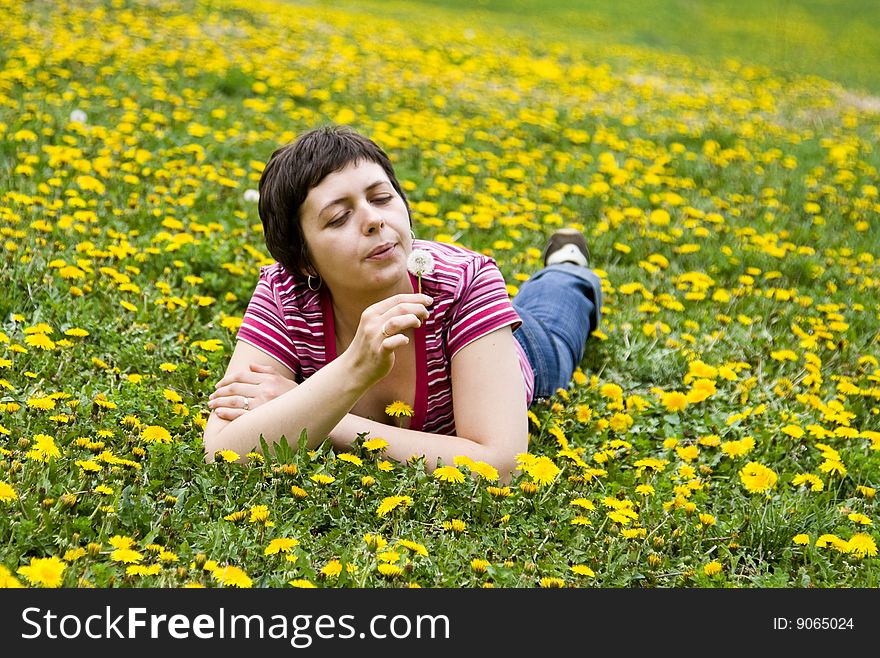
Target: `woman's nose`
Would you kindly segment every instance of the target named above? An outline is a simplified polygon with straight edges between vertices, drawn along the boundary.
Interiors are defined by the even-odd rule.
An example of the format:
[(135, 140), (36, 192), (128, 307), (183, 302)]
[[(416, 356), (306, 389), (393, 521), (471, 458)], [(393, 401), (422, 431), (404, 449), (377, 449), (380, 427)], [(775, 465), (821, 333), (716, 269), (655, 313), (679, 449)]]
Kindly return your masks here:
[(378, 211), (377, 209), (368, 206), (365, 218), (365, 229), (368, 234), (371, 234), (384, 226), (384, 219)]

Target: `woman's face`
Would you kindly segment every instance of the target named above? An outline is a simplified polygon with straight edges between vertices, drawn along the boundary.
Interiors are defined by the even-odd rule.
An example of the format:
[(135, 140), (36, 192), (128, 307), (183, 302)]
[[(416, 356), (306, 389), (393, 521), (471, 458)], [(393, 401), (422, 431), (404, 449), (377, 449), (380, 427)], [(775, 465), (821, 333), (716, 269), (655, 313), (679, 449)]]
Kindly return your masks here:
[(412, 248), (409, 217), (405, 203), (395, 190), (382, 167), (370, 160), (350, 164), (337, 172), (331, 173), (309, 192), (301, 208), (301, 226), (312, 264), (331, 291), (380, 291), (399, 287), (408, 277), (406, 262)]

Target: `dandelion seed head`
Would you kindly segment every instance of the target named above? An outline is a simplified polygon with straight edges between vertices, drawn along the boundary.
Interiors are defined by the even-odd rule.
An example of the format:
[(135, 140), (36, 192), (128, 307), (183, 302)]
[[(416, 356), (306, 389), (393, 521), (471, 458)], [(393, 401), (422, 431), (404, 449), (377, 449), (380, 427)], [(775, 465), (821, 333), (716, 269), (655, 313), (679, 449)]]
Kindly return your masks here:
[(424, 275), (432, 273), (434, 269), (435, 262), (432, 254), (426, 250), (422, 249), (413, 249), (407, 260), (407, 267), (409, 272), (416, 276), (420, 277)]

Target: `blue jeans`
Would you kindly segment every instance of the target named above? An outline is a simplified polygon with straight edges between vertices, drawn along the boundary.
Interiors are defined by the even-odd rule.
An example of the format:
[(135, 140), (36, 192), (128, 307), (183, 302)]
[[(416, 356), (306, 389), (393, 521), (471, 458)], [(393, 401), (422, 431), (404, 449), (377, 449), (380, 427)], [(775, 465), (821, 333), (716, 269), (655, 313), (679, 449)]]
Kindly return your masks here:
[(523, 324), (513, 333), (523, 348), (535, 375), (535, 398), (549, 398), (559, 388), (566, 388), (584, 355), (586, 341), (592, 331), (598, 327), (601, 318), (602, 296), (600, 279), (592, 270), (578, 265), (563, 263), (545, 267), (525, 282), (511, 301)]

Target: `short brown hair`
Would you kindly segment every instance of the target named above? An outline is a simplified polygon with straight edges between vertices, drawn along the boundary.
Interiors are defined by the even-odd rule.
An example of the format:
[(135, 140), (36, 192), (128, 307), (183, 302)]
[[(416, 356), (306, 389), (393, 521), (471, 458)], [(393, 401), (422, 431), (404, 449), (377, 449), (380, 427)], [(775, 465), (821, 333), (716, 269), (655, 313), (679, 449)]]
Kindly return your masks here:
[(300, 221), (301, 207), (311, 189), (315, 187), (327, 176), (353, 163), (370, 161), (380, 165), (388, 176), (390, 183), (403, 200), (409, 214), (409, 204), (395, 174), (389, 157), (376, 143), (346, 126), (326, 125), (301, 134), (295, 141), (277, 149), (270, 158), (261, 176), (259, 184), (259, 213), (263, 226), (266, 245), (272, 257), (294, 276), (316, 273), (308, 254)]

